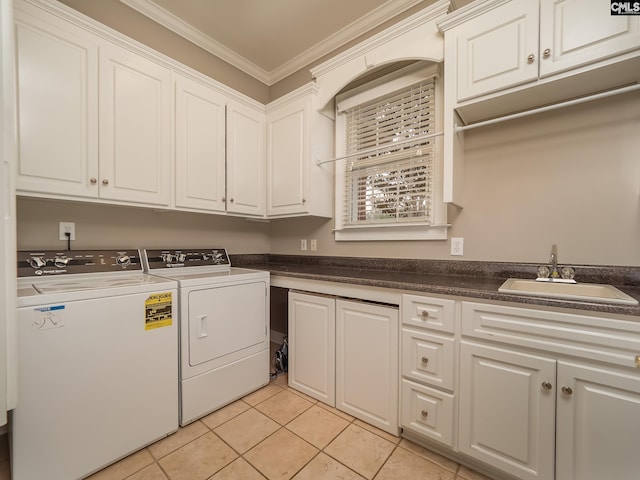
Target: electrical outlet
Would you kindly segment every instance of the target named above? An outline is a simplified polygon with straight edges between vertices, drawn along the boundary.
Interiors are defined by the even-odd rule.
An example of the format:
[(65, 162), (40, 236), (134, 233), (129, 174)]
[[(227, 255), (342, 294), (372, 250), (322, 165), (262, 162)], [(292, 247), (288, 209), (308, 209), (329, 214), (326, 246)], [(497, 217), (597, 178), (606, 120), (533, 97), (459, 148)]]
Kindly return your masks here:
[(464, 239), (460, 237), (454, 237), (452, 238), (451, 239), (451, 255), (454, 256), (461, 256), (463, 255), (463, 251)]
[(302, 251), (306, 251), (307, 249), (307, 240), (305, 239), (301, 239), (300, 244), (300, 250)]
[(310, 250), (313, 251), (317, 251), (317, 240), (315, 239), (311, 239), (310, 242)]
[(59, 240), (67, 240), (66, 233), (70, 233), (70, 240), (75, 240), (75, 222), (59, 222)]

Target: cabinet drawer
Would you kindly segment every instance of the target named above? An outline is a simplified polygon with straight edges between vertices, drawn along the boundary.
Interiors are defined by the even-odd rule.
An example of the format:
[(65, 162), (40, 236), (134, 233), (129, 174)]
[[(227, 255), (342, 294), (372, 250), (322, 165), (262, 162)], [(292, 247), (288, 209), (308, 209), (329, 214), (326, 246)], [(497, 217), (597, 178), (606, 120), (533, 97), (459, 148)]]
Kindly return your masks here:
[(534, 348), (563, 355), (570, 355), (630, 367), (636, 367), (636, 356), (640, 355), (640, 323), (635, 319), (610, 318), (599, 314), (592, 315), (567, 313), (471, 302), (462, 302), (462, 335), (493, 341)]
[(402, 306), (402, 317), (403, 324), (423, 328), (450, 333), (454, 333), (455, 307), (455, 301), (414, 295), (403, 295)]
[(405, 429), (428, 438), (442, 443), (453, 448), (454, 414), (454, 396), (450, 394), (426, 387), (403, 379), (402, 386), (401, 426)]
[(435, 335), (411, 329), (403, 328), (402, 333), (402, 375), (411, 379), (449, 390), (453, 390), (454, 380), (454, 339)]

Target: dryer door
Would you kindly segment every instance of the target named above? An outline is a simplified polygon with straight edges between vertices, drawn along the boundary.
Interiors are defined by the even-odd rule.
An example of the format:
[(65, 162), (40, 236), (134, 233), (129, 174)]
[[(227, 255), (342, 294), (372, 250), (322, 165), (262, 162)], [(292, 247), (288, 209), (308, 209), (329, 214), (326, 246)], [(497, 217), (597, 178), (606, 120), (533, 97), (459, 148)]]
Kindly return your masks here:
[(266, 285), (263, 281), (251, 283), (228, 285), (189, 292), (189, 366), (196, 366), (234, 353), (243, 351), (266, 341), (267, 333)]

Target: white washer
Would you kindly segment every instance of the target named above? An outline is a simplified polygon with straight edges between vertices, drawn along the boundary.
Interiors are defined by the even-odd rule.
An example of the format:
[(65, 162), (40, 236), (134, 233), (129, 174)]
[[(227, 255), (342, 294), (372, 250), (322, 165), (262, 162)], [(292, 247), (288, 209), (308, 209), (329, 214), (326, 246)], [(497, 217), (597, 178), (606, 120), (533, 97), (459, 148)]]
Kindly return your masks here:
[(175, 282), (144, 274), (138, 249), (128, 251), (18, 252), (18, 403), (11, 416), (11, 460), (13, 480), (67, 480), (83, 478), (178, 429), (178, 359), (176, 307), (177, 286)]
[(179, 286), (180, 358), (180, 425), (185, 425), (267, 384), (270, 380), (269, 363), (269, 272), (231, 267), (227, 252), (223, 249), (185, 249), (181, 250), (145, 250), (144, 254), (147, 272), (177, 281)]

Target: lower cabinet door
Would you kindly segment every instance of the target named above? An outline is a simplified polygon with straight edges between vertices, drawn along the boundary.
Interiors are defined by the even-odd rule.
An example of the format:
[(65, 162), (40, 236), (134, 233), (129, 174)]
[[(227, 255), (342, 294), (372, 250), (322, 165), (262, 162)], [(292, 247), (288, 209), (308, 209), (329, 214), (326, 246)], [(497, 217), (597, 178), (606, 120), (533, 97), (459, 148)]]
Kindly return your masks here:
[(459, 451), (524, 480), (551, 480), (554, 474), (556, 361), (545, 357), (515, 352), (507, 349), (462, 341), (460, 348), (459, 429)]
[(640, 374), (636, 371), (623, 371), (618, 369), (594, 367), (559, 361), (558, 366), (556, 480), (636, 479), (640, 477), (640, 401)]
[(398, 435), (398, 366), (398, 308), (355, 301), (336, 300), (336, 408), (341, 410), (394, 435)]
[(454, 396), (450, 394), (404, 379), (402, 380), (401, 395), (402, 400), (401, 409), (401, 426), (405, 429), (452, 447), (453, 447), (454, 419)]
[(289, 313), (288, 328), (288, 338), (289, 344), (288, 357), (288, 382), (289, 386), (331, 406), (335, 406), (335, 299), (331, 297), (290, 292), (288, 302)]

